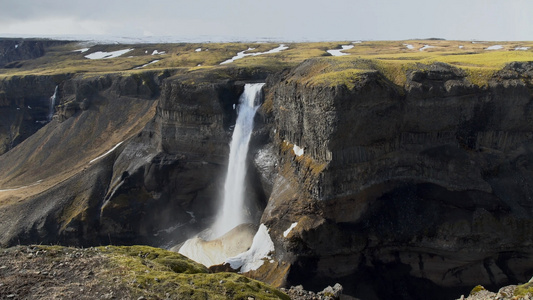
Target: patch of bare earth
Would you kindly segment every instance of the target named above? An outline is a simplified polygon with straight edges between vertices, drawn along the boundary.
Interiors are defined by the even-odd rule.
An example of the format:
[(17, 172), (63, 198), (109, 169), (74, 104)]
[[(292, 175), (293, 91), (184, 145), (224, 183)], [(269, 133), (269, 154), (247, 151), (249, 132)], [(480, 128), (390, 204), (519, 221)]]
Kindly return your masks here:
[(47, 249), (31, 246), (20, 246), (7, 249), (0, 249), (0, 299), (131, 299), (132, 296), (119, 278), (111, 276), (108, 272), (108, 259), (102, 255), (98, 249), (94, 248), (81, 249), (67, 248)]

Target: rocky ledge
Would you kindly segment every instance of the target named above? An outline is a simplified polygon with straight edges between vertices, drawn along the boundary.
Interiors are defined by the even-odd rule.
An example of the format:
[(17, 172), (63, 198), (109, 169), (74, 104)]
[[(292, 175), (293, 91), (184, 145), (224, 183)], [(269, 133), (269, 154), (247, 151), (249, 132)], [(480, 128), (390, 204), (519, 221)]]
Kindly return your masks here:
[(119, 247), (109, 246), (94, 248), (72, 248), (57, 246), (41, 246), (31, 245), (8, 248), (0, 248), (0, 294), (3, 299), (64, 299), (68, 298), (83, 299), (240, 299), (248, 300), (255, 299), (290, 299), (287, 295), (263, 283), (232, 273), (224, 273), (210, 274), (206, 268), (176, 253), (144, 246)]

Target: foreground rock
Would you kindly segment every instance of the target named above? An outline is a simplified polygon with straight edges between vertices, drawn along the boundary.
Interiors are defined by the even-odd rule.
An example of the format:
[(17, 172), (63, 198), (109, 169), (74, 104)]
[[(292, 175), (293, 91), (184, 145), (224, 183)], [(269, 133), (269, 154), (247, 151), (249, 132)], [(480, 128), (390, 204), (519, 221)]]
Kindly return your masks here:
[(479, 285), (474, 288), (466, 298), (463, 294), (458, 300), (528, 300), (533, 299), (533, 279), (528, 282), (529, 283), (518, 285), (511, 285), (500, 288), (497, 293), (492, 292)]
[(209, 274), (206, 268), (186, 258), (179, 254), (145, 246), (119, 247), (111, 246), (85, 249), (54, 246), (20, 246), (0, 249), (0, 295), (5, 299), (169, 299), (290, 299), (285, 294), (260, 282), (232, 273)]

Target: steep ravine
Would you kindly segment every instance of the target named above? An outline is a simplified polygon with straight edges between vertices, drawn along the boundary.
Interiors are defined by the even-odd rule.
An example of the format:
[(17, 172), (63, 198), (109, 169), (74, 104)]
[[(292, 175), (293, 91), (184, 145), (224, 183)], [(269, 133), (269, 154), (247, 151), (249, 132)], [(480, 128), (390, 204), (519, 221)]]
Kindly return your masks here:
[[(251, 275), (277, 285), (302, 285), (316, 291), (340, 281), (347, 294), (363, 299), (451, 299), (481, 284), (489, 288), (529, 280), (533, 274), (532, 170), (532, 127), (533, 63), (511, 63), (482, 87), (471, 84), (465, 72), (445, 64), (421, 65), (408, 70), (406, 84), (398, 87), (377, 70), (360, 73), (352, 85), (311, 83), (301, 80), (314, 73), (318, 60), (312, 59), (282, 73), (270, 74), (264, 88), (265, 102), (259, 110), (250, 146), (247, 198), (254, 202), (254, 220), (265, 224), (275, 244), (274, 260)], [(0, 244), (4, 246), (31, 243), (58, 243), (72, 245), (128, 244), (141, 243), (164, 247), (174, 246), (212, 224), (224, 180), (232, 126), (236, 120), (234, 108), (245, 82), (264, 80), (267, 74), (231, 71), (221, 77), (214, 72), (199, 75), (153, 71), (144, 73), (65, 77), (49, 86), (59, 84), (57, 116), (14, 148), (0, 156), (0, 189), (23, 188), (0, 193)], [(48, 90), (42, 99), (52, 96)]]

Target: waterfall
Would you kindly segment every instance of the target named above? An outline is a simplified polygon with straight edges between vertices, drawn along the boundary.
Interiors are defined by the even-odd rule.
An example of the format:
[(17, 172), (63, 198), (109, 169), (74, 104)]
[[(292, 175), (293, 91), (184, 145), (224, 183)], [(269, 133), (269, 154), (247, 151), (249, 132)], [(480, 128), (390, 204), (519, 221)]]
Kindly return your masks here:
[(250, 139), (253, 128), (253, 122), (255, 114), (260, 103), (255, 100), (260, 97), (262, 87), (265, 83), (258, 83), (254, 84), (245, 84), (244, 91), (239, 100), (236, 123), (234, 129), (230, 146), (230, 154), (224, 190), (222, 206), (211, 229), (213, 238), (219, 237), (241, 224), (250, 222), (244, 210), (245, 203), (244, 194), (244, 185), (246, 173), (246, 161)]
[(50, 98), (49, 110), (48, 117), (48, 121), (51, 121), (53, 117), (54, 113), (56, 98), (58, 89), (58, 85), (57, 87), (56, 85), (54, 93)]

